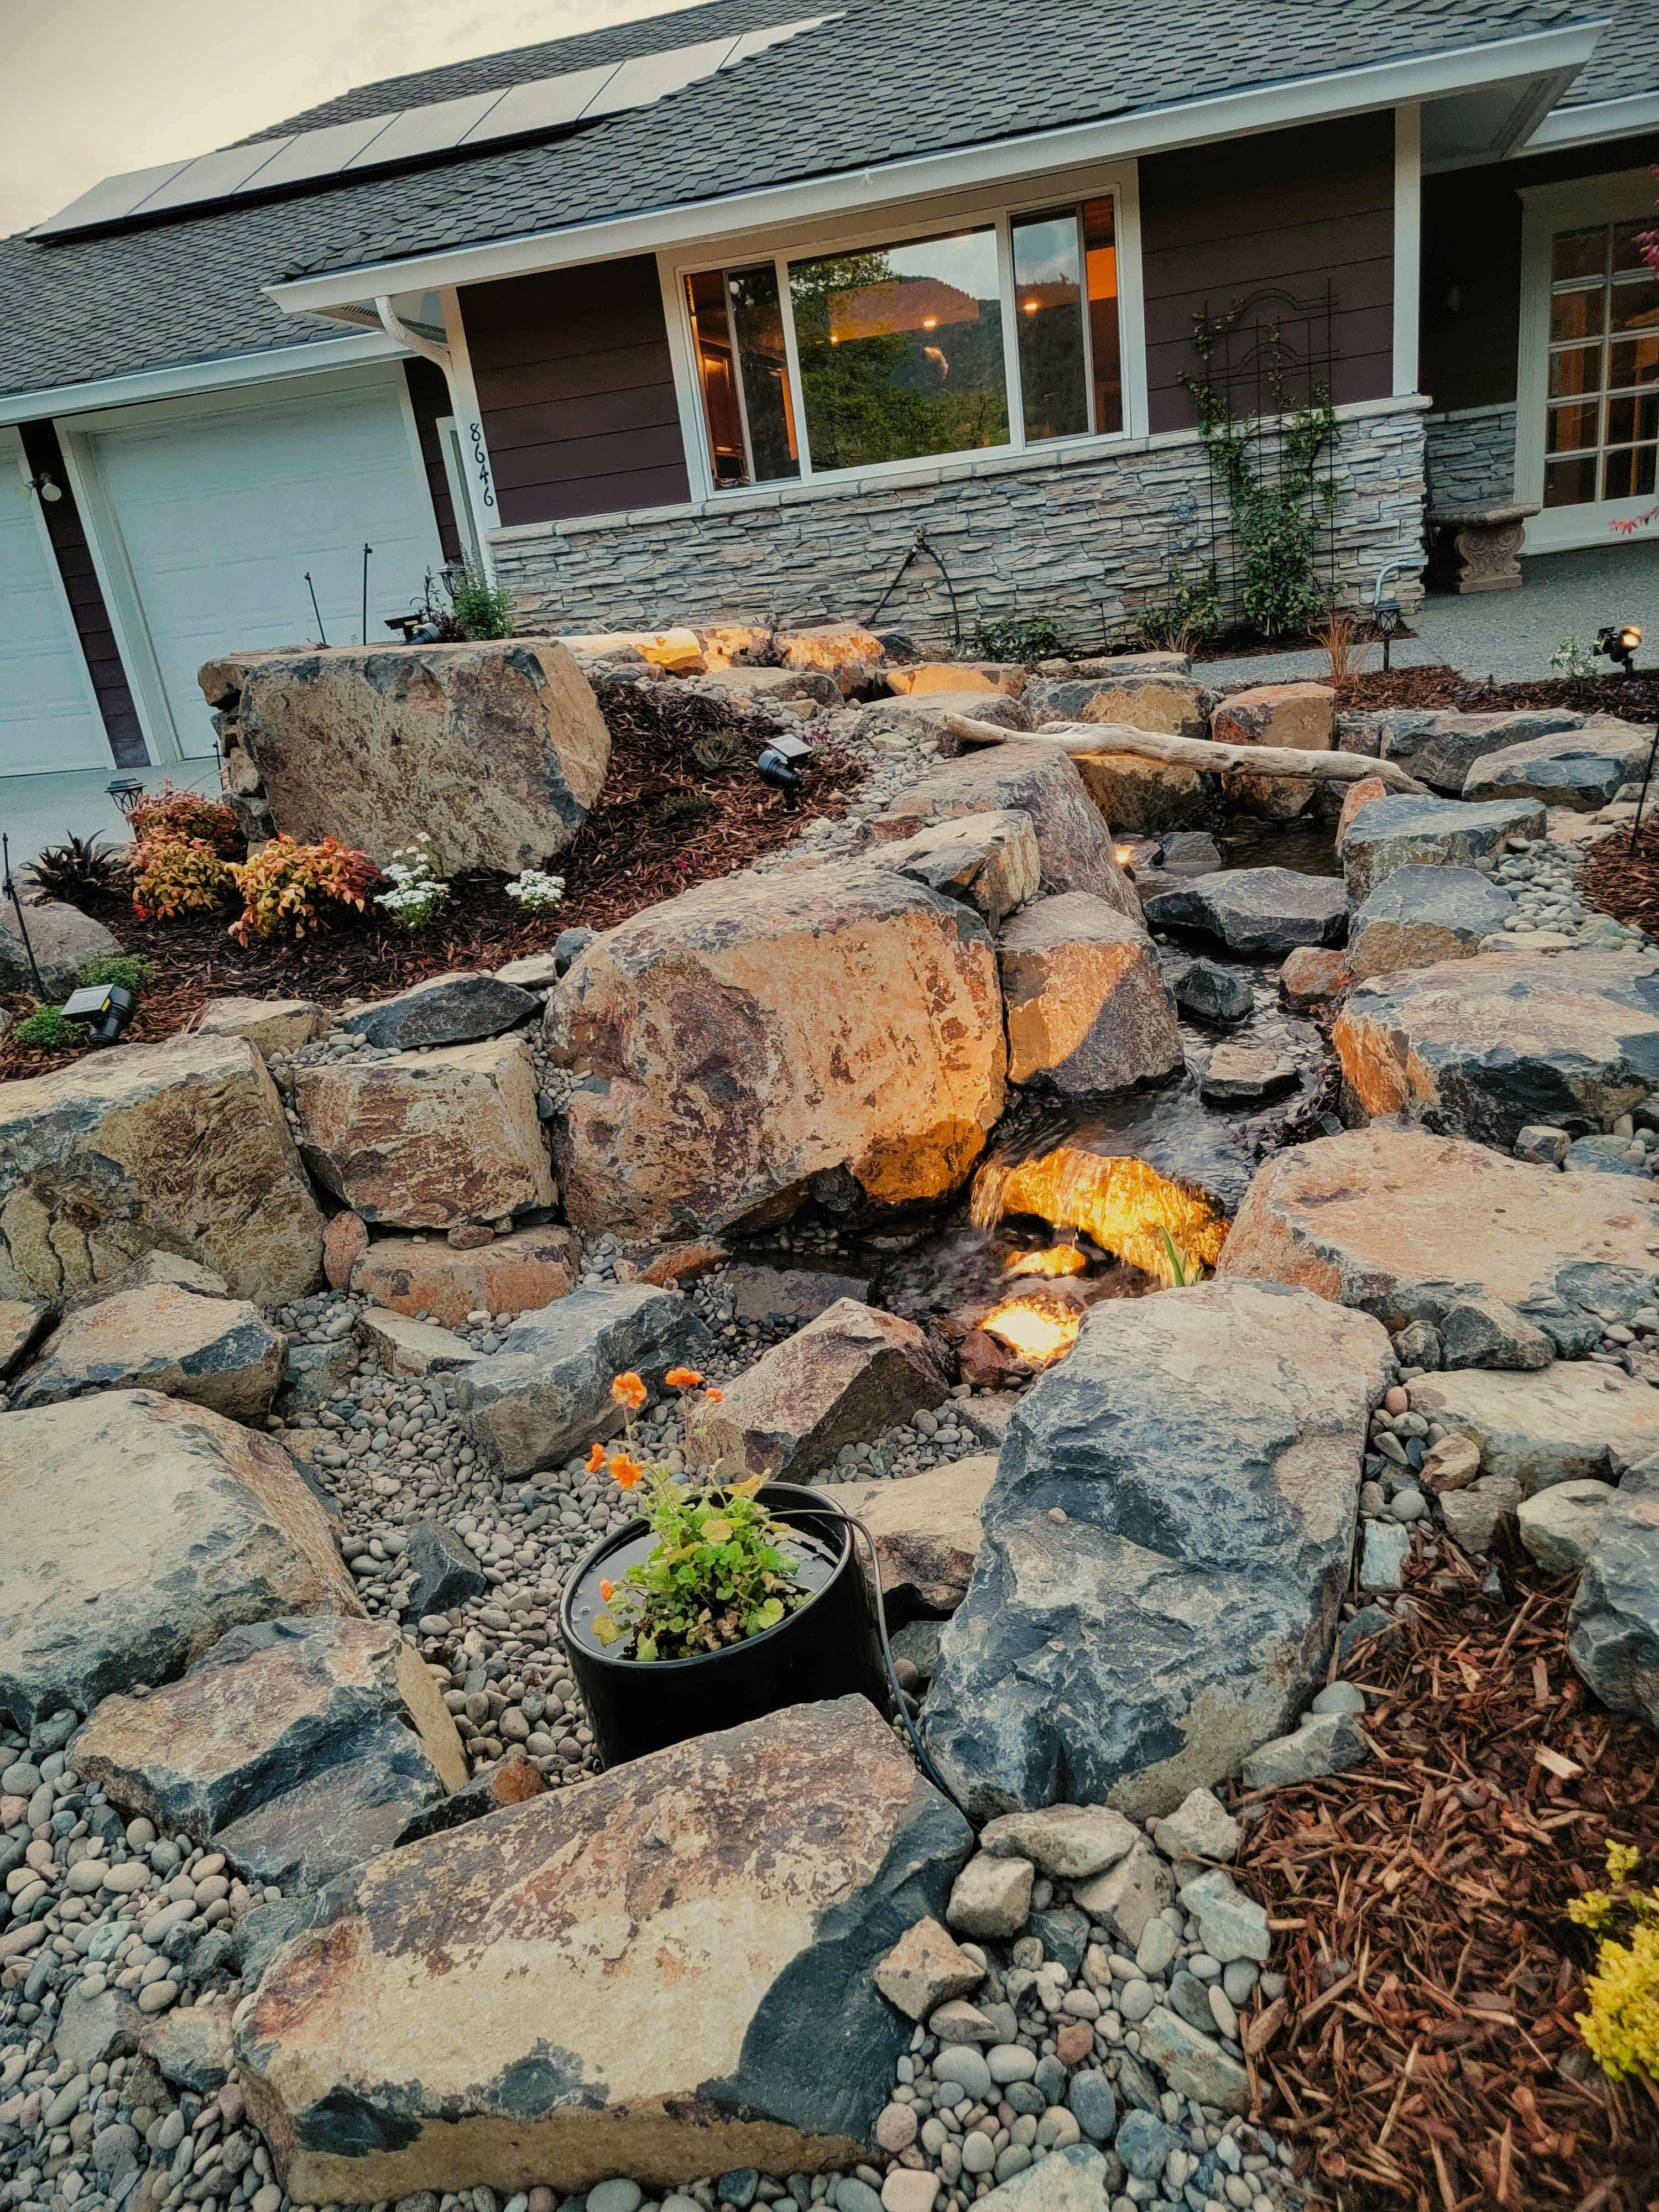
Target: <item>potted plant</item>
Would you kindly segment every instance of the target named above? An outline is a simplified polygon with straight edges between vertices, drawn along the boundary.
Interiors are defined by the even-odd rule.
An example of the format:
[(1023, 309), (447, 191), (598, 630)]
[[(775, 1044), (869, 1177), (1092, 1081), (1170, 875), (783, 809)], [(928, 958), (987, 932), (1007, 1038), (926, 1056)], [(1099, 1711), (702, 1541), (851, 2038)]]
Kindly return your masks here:
[[(588, 1468), (608, 1470), (623, 1491), (640, 1493), (640, 1516), (599, 1540), (575, 1566), (561, 1603), (561, 1631), (602, 1761), (608, 1765), (793, 1705), (860, 1692), (885, 1710), (885, 1674), (866, 1578), (854, 1555), (851, 1522), (823, 1492), (757, 1476), (697, 1486), (634, 1455), (631, 1418), (618, 1450), (594, 1444)], [(695, 1370), (675, 1368), (665, 1378), (689, 1409), (694, 1392), (707, 1404), (720, 1401)], [(642, 1408), (647, 1391), (637, 1373), (616, 1376), (611, 1393), (629, 1417)]]

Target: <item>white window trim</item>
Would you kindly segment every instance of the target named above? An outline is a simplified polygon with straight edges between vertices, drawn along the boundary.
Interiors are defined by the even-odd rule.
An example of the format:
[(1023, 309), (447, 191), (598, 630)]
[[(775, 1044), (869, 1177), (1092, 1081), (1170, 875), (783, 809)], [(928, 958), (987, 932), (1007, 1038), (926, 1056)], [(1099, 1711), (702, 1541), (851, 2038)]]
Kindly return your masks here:
[(1608, 526), (1613, 520), (1632, 519), (1659, 503), (1659, 493), (1554, 509), (1543, 508), (1552, 240), (1558, 229), (1652, 216), (1656, 190), (1650, 169), (1644, 167), (1619, 173), (1521, 189), (1523, 205), (1516, 418), (1516, 499), (1541, 508), (1527, 524), (1526, 552), (1531, 554), (1620, 543)]
[[(790, 501), (864, 487), (969, 477), (983, 466), (1079, 451), (1108, 453), (1147, 435), (1146, 359), (1137, 163), (1131, 161), (1045, 179), (1021, 191), (998, 186), (850, 220), (724, 240), (691, 255), (657, 256), (691, 501), (713, 512), (771, 494)], [(763, 484), (716, 485), (686, 293), (687, 279), (695, 275), (772, 261), (778, 270), (781, 297), (787, 300), (787, 264), (792, 260), (927, 239), (958, 228), (990, 225), (996, 234), (1012, 436), (1006, 444), (809, 474)], [(1024, 433), (1012, 272), (1011, 222), (1019, 216), (1109, 196), (1114, 200), (1123, 424), (1121, 429), (1028, 443)], [(787, 364), (796, 396), (799, 394), (799, 367), (792, 315), (783, 317)], [(811, 462), (804, 409), (798, 409), (797, 429), (804, 461)]]

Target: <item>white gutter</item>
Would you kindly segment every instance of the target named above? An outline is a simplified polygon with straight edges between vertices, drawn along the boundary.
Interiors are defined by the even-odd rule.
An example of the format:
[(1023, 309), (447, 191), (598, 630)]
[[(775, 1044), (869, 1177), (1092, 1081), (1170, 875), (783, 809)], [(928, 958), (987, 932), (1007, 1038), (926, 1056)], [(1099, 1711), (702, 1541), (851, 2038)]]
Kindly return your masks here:
[(52, 389), (0, 396), (0, 424), (65, 416), (137, 402), (260, 383), (362, 362), (400, 357), (405, 349), (381, 332), (317, 341), (121, 375)]
[(1451, 96), (1520, 78), (1577, 74), (1608, 20), (1602, 16), (1565, 29), (1525, 34), (1437, 54), (1373, 64), (942, 153), (884, 162), (854, 172), (691, 202), (274, 283), (264, 291), (285, 313), (319, 312), (362, 301), (366, 292), (401, 293), (477, 282), (648, 252), (757, 228), (779, 226), (927, 194), (1040, 174), (1048, 171), (1285, 128), (1297, 124)]
[(1516, 154), (1522, 155), (1604, 140), (1659, 126), (1659, 90), (1649, 90), (1614, 99), (1559, 108), (1547, 117)]

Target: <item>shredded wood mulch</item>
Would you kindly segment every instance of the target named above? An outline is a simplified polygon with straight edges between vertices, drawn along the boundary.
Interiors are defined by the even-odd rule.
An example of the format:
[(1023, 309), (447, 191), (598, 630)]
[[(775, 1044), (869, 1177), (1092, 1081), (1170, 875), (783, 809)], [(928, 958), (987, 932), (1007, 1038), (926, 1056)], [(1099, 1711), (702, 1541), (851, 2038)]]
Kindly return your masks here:
[(1589, 846), (1579, 877), (1579, 892), (1585, 903), (1659, 937), (1659, 819), (1644, 820), (1633, 839), (1629, 830), (1617, 830)]
[(1363, 1645), (1345, 1671), (1380, 1699), (1364, 1722), (1375, 1756), (1341, 1776), (1235, 1802), (1266, 1808), (1241, 1850), (1240, 1881), (1265, 1904), (1278, 1938), (1273, 1966), (1290, 1979), (1285, 1996), (1246, 2021), (1245, 2046), (1265, 2120), (1304, 2151), (1310, 2203), (1343, 2212), (1411, 2207), (1413, 2212), (1652, 2212), (1659, 2204), (1659, 2087), (1605, 2079), (1574, 2027), (1594, 1940), (1566, 1917), (1571, 1899), (1604, 1884), (1607, 1840), (1636, 1844), (1647, 1881), (1659, 1875), (1659, 1740), (1642, 1725), (1601, 1709), (1567, 1665), (1564, 1641), (1574, 1578), (1546, 1578), (1516, 1548), (1502, 1558), (1503, 1596), (1485, 1595), (1479, 1577), (1447, 1546), (1431, 1560), (1417, 1553), (1407, 1582), (1417, 1620), (1392, 1642)]
[(1413, 708), (1462, 713), (1507, 712), (1530, 708), (1551, 708), (1610, 715), (1649, 725), (1659, 723), (1659, 677), (1639, 673), (1628, 678), (1616, 674), (1581, 678), (1552, 678), (1499, 684), (1471, 678), (1448, 665), (1382, 672), (1379, 670), (1343, 678), (1335, 684), (1340, 708), (1348, 711)]
[[(457, 875), (443, 918), (416, 936), (395, 929), (376, 908), (330, 932), (295, 942), (239, 944), (226, 933), (232, 913), (141, 922), (123, 895), (84, 902), (130, 951), (151, 959), (159, 976), (143, 995), (125, 1042), (155, 1042), (186, 1029), (211, 999), (234, 994), (312, 999), (331, 1006), (349, 999), (380, 999), (448, 969), (490, 969), (551, 948), (562, 929), (579, 926), (601, 930), (696, 884), (732, 872), (789, 842), (814, 818), (842, 817), (863, 777), (860, 763), (830, 744), (819, 742), (795, 805), (755, 774), (757, 741), (715, 701), (659, 686), (607, 685), (600, 694), (614, 748), (601, 797), (572, 844), (549, 865), (566, 883), (565, 900), (550, 917), (528, 917), (505, 892), (506, 877), (480, 872)], [(27, 1050), (0, 1040), (0, 1079), (41, 1074), (82, 1055)], [(738, 758), (706, 766), (696, 749), (723, 739), (742, 745)], [(15, 1018), (33, 1011), (33, 998), (12, 994), (0, 1002)]]

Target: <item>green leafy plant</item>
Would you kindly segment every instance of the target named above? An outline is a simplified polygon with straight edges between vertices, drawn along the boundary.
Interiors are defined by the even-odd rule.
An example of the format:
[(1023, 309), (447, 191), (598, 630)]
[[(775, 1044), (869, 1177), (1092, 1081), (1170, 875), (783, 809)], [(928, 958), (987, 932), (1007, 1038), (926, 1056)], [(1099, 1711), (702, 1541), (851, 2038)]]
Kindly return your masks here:
[(76, 972), (76, 985), (82, 988), (117, 986), (137, 994), (155, 982), (159, 973), (153, 962), (141, 955), (117, 954), (99, 956), (83, 963)]
[(12, 1042), (28, 1049), (51, 1051), (81, 1048), (86, 1045), (88, 1036), (85, 1029), (66, 1019), (58, 1007), (43, 1006), (18, 1022), (9, 1033)]
[(1569, 635), (1562, 639), (1550, 656), (1550, 665), (1568, 678), (1586, 678), (1595, 672), (1595, 658), (1575, 635)]
[(506, 895), (517, 902), (524, 913), (535, 915), (553, 913), (562, 902), (565, 893), (565, 878), (532, 868), (527, 868), (505, 887)]
[(204, 842), (222, 858), (234, 858), (243, 851), (244, 841), (235, 813), (228, 803), (193, 790), (177, 788), (169, 781), (160, 792), (143, 799), (135, 807), (130, 818), (136, 844), (162, 841)]
[(658, 818), (665, 823), (695, 820), (714, 811), (714, 801), (706, 794), (694, 792), (671, 793), (662, 799), (655, 810)]
[(1048, 617), (1006, 617), (985, 619), (976, 627), (972, 650), (977, 658), (1000, 662), (1015, 662), (1030, 666), (1043, 659), (1063, 656), (1068, 643), (1060, 624)]
[(112, 893), (115, 887), (115, 878), (123, 864), (123, 857), (97, 838), (84, 839), (67, 831), (63, 843), (44, 848), (31, 866), (35, 883), (52, 897), (70, 901)]
[[(811, 1597), (796, 1582), (797, 1559), (783, 1548), (787, 1533), (757, 1498), (764, 1475), (703, 1491), (677, 1480), (665, 1465), (642, 1463), (625, 1445), (618, 1453), (595, 1443), (587, 1465), (593, 1474), (606, 1467), (623, 1492), (641, 1491), (640, 1507), (658, 1540), (646, 1559), (631, 1565), (620, 1581), (600, 1583), (604, 1611), (592, 1623), (601, 1645), (642, 1663), (688, 1657), (736, 1645), (778, 1625)], [(644, 1406), (647, 1388), (636, 1372), (613, 1377), (611, 1396), (629, 1415)], [(720, 1403), (719, 1390), (702, 1391), (703, 1376), (695, 1370), (676, 1367), (666, 1375), (667, 1385), (683, 1394), (701, 1392), (705, 1403)]]
[(1175, 1243), (1167, 1226), (1159, 1224), (1158, 1230), (1170, 1268), (1173, 1287), (1186, 1287), (1190, 1279), (1186, 1262)]
[(301, 845), (281, 835), (229, 871), (244, 902), (244, 911), (228, 931), (246, 946), (252, 935), (264, 939), (301, 938), (335, 927), (348, 909), (366, 913), (369, 895), (382, 879), (380, 869), (364, 854), (330, 837), (311, 845)]
[(734, 767), (750, 756), (750, 750), (736, 733), (717, 733), (696, 741), (692, 748), (693, 757), (702, 769), (712, 771)]
[(483, 569), (476, 564), (457, 563), (446, 573), (446, 582), (451, 598), (453, 617), (465, 640), (478, 641), (508, 638), (514, 634), (514, 602), (511, 591), (491, 584)]
[(1569, 1917), (1598, 1936), (1596, 1971), (1586, 1979), (1589, 2010), (1575, 2018), (1590, 2051), (1610, 2079), (1640, 2074), (1659, 2087), (1659, 1888), (1640, 1889), (1631, 1881), (1640, 1859), (1636, 1848), (1609, 1840), (1605, 1858), (1611, 1890), (1589, 1892), (1569, 1904)]
[(234, 868), (206, 839), (159, 834), (139, 842), (133, 849), (130, 863), (133, 908), (139, 919), (175, 920), (190, 914), (214, 912), (228, 900), (236, 886)]
[[(1288, 398), (1276, 371), (1269, 378), (1274, 400), (1280, 466), (1275, 477), (1260, 475), (1253, 455), (1267, 425), (1259, 419), (1235, 420), (1224, 397), (1203, 378), (1182, 377), (1197, 410), (1199, 432), (1216, 477), (1226, 493), (1240, 564), (1239, 608), (1244, 620), (1263, 637), (1306, 634), (1327, 611), (1327, 598), (1314, 573), (1317, 535), (1336, 505), (1336, 486), (1320, 464), (1336, 439), (1336, 417), (1328, 393), (1317, 390), (1306, 400)], [(1194, 344), (1202, 362), (1208, 364), (1221, 325), (1202, 313), (1194, 319)]]
[(1139, 642), (1149, 649), (1187, 651), (1215, 634), (1221, 628), (1221, 603), (1218, 572), (1213, 562), (1204, 565), (1189, 579), (1178, 562), (1172, 558), (1168, 566), (1169, 599), (1143, 607), (1132, 619)]

